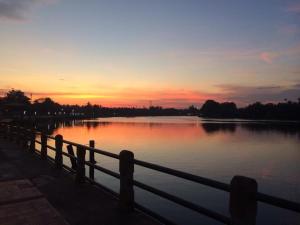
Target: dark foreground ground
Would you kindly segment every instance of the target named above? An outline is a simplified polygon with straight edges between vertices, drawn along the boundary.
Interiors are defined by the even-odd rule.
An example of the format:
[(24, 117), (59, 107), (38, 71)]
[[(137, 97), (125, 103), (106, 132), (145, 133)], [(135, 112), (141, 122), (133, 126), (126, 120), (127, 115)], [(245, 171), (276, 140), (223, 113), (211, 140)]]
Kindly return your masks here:
[[(32, 183), (49, 203), (67, 223), (71, 225), (148, 225), (154, 225), (158, 223), (147, 216), (139, 212), (128, 214), (120, 212), (118, 208), (118, 201), (112, 196), (98, 188), (88, 183), (81, 185), (76, 184), (72, 175), (65, 171), (58, 172), (50, 162), (40, 160), (36, 155), (22, 149), (16, 145), (0, 139), (0, 188), (12, 181), (20, 179), (25, 179)], [(20, 224), (18, 223), (13, 223), (14, 217), (12, 216), (7, 219), (8, 215), (4, 212), (8, 211), (13, 214), (18, 215), (16, 209), (9, 209), (13, 204), (5, 204), (0, 202), (0, 221), (6, 221), (6, 224)], [(41, 224), (33, 224), (38, 225), (50, 224), (45, 221)], [(18, 207), (22, 207), (22, 203), (19, 203)], [(8, 219), (13, 221), (8, 223)], [(34, 210), (38, 211), (39, 207)], [(46, 204), (42, 202), (38, 204)], [(33, 209), (31, 213), (35, 212)]]

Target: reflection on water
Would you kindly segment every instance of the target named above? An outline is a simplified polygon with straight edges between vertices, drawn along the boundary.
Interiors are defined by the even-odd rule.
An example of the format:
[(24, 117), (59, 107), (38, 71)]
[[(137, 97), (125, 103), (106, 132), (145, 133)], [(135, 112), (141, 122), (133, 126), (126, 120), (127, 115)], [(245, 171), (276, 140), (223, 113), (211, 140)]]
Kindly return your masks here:
[[(260, 191), (300, 202), (300, 136), (299, 123), (270, 123), (262, 121), (227, 121), (205, 120), (195, 117), (139, 117), (137, 118), (103, 118), (91, 121), (75, 121), (53, 124), (43, 124), (41, 128), (53, 134), (62, 134), (65, 139), (85, 144), (92, 139), (96, 141), (96, 147), (113, 152), (118, 153), (123, 149), (128, 149), (134, 152), (136, 158), (229, 183), (231, 178), (237, 174), (251, 177), (257, 180)], [(194, 202), (228, 215), (228, 194), (200, 185), (185, 181), (136, 166), (135, 171), (135, 179), (175, 194)], [(183, 224), (217, 224), (216, 222), (177, 206), (140, 190), (136, 189), (137, 201)], [(263, 204), (259, 204), (257, 224), (300, 224), (300, 216), (281, 209), (270, 207)], [(97, 155), (96, 159), (98, 163), (107, 168), (118, 171), (118, 164), (116, 160)], [(98, 181), (118, 191), (118, 183), (114, 178), (98, 173), (96, 177)]]
[(207, 133), (226, 132), (235, 132), (236, 130), (236, 124), (234, 123), (204, 123), (203, 122), (202, 127), (205, 131)]

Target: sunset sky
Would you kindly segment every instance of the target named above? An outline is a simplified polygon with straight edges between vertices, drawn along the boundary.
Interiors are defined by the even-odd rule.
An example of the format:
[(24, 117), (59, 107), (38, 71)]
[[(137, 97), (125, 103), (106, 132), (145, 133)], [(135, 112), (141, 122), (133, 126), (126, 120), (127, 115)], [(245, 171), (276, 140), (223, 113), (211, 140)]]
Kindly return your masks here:
[(48, 96), (61, 103), (72, 103), (84, 104), (89, 102), (106, 106), (149, 106), (150, 102), (154, 105), (184, 107), (194, 104), (199, 106), (207, 99), (215, 99), (221, 101), (234, 101), (241, 105), (256, 101), (275, 102), (286, 99), (295, 100), (300, 97), (300, 1), (290, 0), (173, 0), (13, 0), (0, 0), (0, 95), (13, 88), (23, 90), (28, 94), (32, 93), (34, 99)]

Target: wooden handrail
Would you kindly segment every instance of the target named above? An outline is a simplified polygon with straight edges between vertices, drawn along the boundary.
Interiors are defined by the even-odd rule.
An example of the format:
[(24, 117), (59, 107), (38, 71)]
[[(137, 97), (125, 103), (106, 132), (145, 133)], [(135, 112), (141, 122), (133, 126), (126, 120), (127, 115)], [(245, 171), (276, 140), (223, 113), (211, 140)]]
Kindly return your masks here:
[(118, 179), (120, 179), (120, 174), (119, 174), (115, 172), (100, 166), (86, 161), (85, 164), (94, 168), (95, 169), (96, 169), (104, 173), (114, 177)]
[(203, 207), (190, 202), (178, 197), (168, 193), (155, 188), (148, 185), (142, 183), (138, 181), (134, 181), (134, 185), (142, 189), (150, 192), (166, 199), (197, 212), (207, 216), (216, 220), (223, 223), (228, 224), (230, 223), (230, 218), (229, 218), (211, 210), (207, 209)]
[(178, 177), (191, 181), (204, 185), (208, 186), (221, 190), (228, 192), (230, 191), (230, 185), (217, 181), (210, 179), (191, 174), (177, 170), (158, 165), (135, 159), (134, 162), (137, 165), (147, 168), (157, 171), (161, 172)]
[(281, 198), (273, 196), (258, 192), (256, 195), (256, 199), (261, 202), (267, 203), (267, 204), (271, 205), (285, 209), (287, 209), (296, 212), (300, 213), (300, 203), (295, 202)]

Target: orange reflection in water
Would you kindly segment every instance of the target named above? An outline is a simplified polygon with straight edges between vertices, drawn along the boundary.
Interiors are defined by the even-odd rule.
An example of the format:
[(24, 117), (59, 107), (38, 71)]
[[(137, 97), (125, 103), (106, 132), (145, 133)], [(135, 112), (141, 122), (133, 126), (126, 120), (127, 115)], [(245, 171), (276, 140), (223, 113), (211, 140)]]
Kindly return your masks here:
[[(86, 123), (70, 127), (62, 127), (55, 131), (55, 134), (62, 134), (65, 139), (80, 143), (87, 144), (89, 140), (96, 140), (98, 146), (115, 146), (118, 142), (118, 147), (129, 148), (138, 143), (145, 145), (150, 144), (154, 147), (153, 144), (162, 145), (166, 140), (170, 143), (170, 140), (176, 141), (180, 140), (182, 142), (189, 142), (192, 140), (198, 139), (206, 135), (200, 124), (194, 123), (180, 123), (176, 124), (172, 123), (141, 123), (119, 122), (104, 122), (99, 124), (98, 122), (96, 126)], [(157, 148), (153, 148), (150, 150), (154, 150)]]

